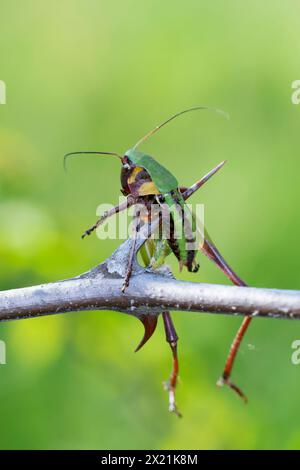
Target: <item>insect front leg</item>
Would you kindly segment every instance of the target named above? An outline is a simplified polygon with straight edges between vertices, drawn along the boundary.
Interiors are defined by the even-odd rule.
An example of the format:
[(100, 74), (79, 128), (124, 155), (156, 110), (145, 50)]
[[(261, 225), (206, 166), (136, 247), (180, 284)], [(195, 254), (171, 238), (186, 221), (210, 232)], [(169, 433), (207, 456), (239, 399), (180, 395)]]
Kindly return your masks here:
[(130, 278), (132, 273), (133, 262), (135, 254), (137, 235), (139, 231), (140, 227), (140, 209), (139, 209), (135, 211), (133, 225), (133, 231), (130, 250), (129, 255), (126, 271), (124, 281), (122, 288), (122, 292), (124, 293), (126, 288), (128, 287)]
[(166, 340), (169, 344), (171, 348), (173, 359), (173, 365), (171, 374), (169, 380), (164, 384), (169, 393), (169, 411), (175, 413), (178, 417), (182, 417), (182, 416), (177, 407), (175, 397), (175, 392), (177, 384), (179, 371), (179, 364), (177, 350), (178, 336), (176, 332), (175, 327), (173, 322), (169, 311), (164, 311), (162, 314), (164, 325), (165, 332), (166, 336)]
[(86, 230), (82, 236), (82, 238), (83, 238), (89, 235), (95, 230), (102, 224), (103, 224), (105, 220), (113, 215), (118, 213), (128, 208), (134, 204), (135, 200), (132, 196), (128, 196), (126, 200), (119, 205), (116, 206), (105, 212), (97, 221), (93, 226)]

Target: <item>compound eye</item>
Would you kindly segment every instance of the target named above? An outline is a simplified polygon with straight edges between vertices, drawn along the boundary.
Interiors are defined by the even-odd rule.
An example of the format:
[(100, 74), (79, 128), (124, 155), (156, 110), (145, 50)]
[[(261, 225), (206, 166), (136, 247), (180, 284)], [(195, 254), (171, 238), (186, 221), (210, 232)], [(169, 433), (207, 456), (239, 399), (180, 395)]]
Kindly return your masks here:
[(130, 169), (130, 165), (128, 163), (124, 163), (126, 164), (123, 164), (123, 168), (126, 170), (129, 170)]

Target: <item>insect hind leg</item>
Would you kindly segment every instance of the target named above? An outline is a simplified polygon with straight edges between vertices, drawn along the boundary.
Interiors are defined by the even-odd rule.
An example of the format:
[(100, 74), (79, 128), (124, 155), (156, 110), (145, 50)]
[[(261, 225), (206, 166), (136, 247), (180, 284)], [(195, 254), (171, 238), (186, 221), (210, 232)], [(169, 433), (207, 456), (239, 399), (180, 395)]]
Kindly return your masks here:
[[(220, 386), (226, 385), (239, 395), (243, 399), (246, 404), (247, 402), (247, 398), (241, 388), (234, 383), (230, 379), (234, 363), (242, 341), (251, 322), (252, 318), (247, 316), (243, 321), (235, 336), (230, 348), (222, 375), (216, 384)], [(246, 287), (247, 285), (232, 269), (224, 259), (212, 241), (206, 235), (205, 241), (201, 249), (204, 254), (216, 264), (233, 284)]]
[(176, 332), (175, 327), (173, 322), (169, 311), (164, 311), (162, 314), (166, 336), (166, 340), (169, 344), (172, 352), (173, 359), (173, 363), (172, 370), (169, 380), (165, 383), (165, 387), (169, 394), (169, 411), (175, 413), (178, 417), (182, 417), (182, 416), (177, 407), (175, 397), (175, 393), (177, 385), (178, 380), (179, 368), (179, 364), (177, 350), (178, 336)]

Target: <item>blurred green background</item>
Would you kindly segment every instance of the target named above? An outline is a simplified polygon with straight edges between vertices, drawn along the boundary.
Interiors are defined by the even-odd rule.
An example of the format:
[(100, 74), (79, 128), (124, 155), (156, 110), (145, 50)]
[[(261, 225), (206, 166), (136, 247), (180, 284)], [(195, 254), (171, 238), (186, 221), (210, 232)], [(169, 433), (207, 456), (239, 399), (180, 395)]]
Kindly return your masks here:
[[(82, 241), (79, 235), (94, 222), (97, 204), (116, 202), (120, 196), (119, 164), (115, 159), (83, 157), (72, 161), (67, 176), (62, 169), (62, 155), (68, 151), (86, 149), (124, 151), (153, 126), (176, 111), (199, 103), (222, 108), (232, 115), (229, 122), (212, 113), (190, 114), (174, 122), (143, 147), (188, 185), (224, 158), (229, 162), (192, 200), (205, 204), (205, 223), (215, 243), (242, 278), (254, 286), (300, 289), (299, 216), (299, 132), (300, 108), (291, 103), (291, 82), (300, 78), (299, 1), (182, 1), (34, 0), (1, 0), (0, 78), (7, 84), (7, 104), (0, 107), (0, 290), (28, 286), (77, 275), (109, 256), (120, 241), (101, 241), (95, 236)], [(172, 361), (161, 323), (153, 339), (136, 355), (132, 353), (143, 331), (136, 318), (111, 312), (82, 312), (0, 324), (0, 338), (7, 344), (7, 365), (0, 366), (0, 448), (167, 449), (300, 448), (300, 366), (291, 365), (291, 342), (300, 338), (300, 324), (289, 321), (257, 319), (250, 329), (236, 363), (234, 377), (250, 398), (247, 407), (229, 390), (215, 388), (231, 341), (241, 320), (233, 317), (177, 312), (174, 317), (180, 338), (181, 379), (177, 398), (184, 417), (181, 421), (167, 412), (167, 397), (161, 382), (168, 377)], [(202, 258), (199, 275), (180, 274), (180, 278), (213, 283), (229, 283), (210, 262)]]

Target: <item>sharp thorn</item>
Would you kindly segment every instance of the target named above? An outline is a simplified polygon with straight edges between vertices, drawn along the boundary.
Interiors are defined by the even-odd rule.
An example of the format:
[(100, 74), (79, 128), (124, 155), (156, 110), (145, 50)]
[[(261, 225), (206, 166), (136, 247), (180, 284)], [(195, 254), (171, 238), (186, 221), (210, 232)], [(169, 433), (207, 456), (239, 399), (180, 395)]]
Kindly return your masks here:
[(157, 321), (158, 319), (156, 315), (146, 315), (146, 314), (138, 317), (139, 319), (143, 324), (145, 331), (144, 330), (144, 335), (141, 341), (138, 345), (134, 352), (135, 352), (139, 351), (152, 336), (155, 331), (157, 325)]

